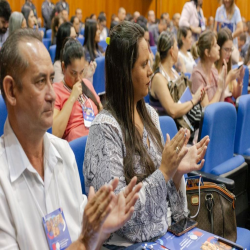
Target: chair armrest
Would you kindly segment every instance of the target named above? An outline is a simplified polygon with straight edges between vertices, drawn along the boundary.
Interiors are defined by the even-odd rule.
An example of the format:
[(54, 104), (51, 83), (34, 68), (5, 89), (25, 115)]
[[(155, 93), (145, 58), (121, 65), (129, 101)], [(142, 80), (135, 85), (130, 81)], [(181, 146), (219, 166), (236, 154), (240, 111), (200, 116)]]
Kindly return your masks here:
[(218, 184), (224, 184), (229, 191), (233, 193), (235, 187), (235, 183), (234, 180), (227, 178), (219, 176), (213, 174), (207, 173), (200, 171), (193, 171), (189, 173), (188, 172), (188, 176), (195, 176), (200, 175), (202, 176), (204, 181), (207, 181), (212, 182)]

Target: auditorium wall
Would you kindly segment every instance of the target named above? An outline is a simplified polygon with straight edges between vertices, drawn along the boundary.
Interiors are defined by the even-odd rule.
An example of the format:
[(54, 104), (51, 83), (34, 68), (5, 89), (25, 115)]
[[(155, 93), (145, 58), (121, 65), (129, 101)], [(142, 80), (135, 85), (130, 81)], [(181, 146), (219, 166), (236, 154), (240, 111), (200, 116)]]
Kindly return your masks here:
[[(171, 18), (173, 14), (178, 12), (181, 13), (183, 6), (187, 0), (67, 0), (70, 6), (70, 16), (74, 15), (75, 9), (79, 7), (83, 12), (83, 21), (89, 16), (93, 13), (98, 15), (100, 11), (105, 11), (107, 15), (108, 27), (111, 16), (114, 12), (116, 15), (120, 6), (124, 7), (128, 12), (132, 13), (136, 10), (146, 17), (148, 10), (154, 10), (158, 18), (162, 12), (168, 12)], [(215, 16), (216, 10), (219, 5), (217, 0), (203, 0), (203, 9), (205, 17)], [(241, 15), (245, 17), (248, 20), (250, 20), (250, 0), (236, 0), (236, 4), (237, 4), (241, 11)], [(25, 0), (9, 0), (13, 11), (20, 11), (23, 4), (24, 4)], [(37, 8), (38, 16), (42, 17), (41, 16), (41, 8), (43, 0), (33, 0), (33, 2)]]

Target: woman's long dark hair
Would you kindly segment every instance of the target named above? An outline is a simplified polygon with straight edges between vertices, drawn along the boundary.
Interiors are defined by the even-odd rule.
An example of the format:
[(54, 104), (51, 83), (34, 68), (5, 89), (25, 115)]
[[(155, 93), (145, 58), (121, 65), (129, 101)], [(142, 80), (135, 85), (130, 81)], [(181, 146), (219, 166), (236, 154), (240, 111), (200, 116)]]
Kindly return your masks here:
[(95, 51), (100, 49), (98, 45), (95, 41), (96, 34), (97, 30), (97, 21), (92, 19), (87, 19), (86, 23), (85, 24), (85, 25), (84, 38), (85, 36), (84, 45), (82, 46), (86, 47), (86, 48), (89, 52), (91, 60), (92, 61), (96, 58)]
[[(229, 40), (231, 40), (233, 42), (232, 32), (228, 28), (224, 28), (220, 30), (217, 34), (217, 43), (220, 47), (220, 56), (221, 58), (222, 48), (223, 44)], [(232, 68), (232, 54), (227, 64), (227, 72), (229, 72)], [(215, 66), (218, 67), (219, 60), (215, 62)]]
[(70, 28), (74, 26), (69, 22), (65, 22), (67, 23), (63, 23), (59, 28), (57, 33), (56, 48), (56, 52), (55, 61), (60, 60), (61, 58), (61, 52), (64, 42), (64, 40), (68, 37), (70, 37), (71, 30), (72, 29)]
[[(126, 155), (124, 159), (124, 172), (127, 184), (135, 176), (137, 176), (139, 182), (146, 178), (156, 170), (156, 167), (149, 155), (143, 144), (141, 136), (134, 123), (134, 92), (132, 78), (132, 70), (138, 57), (138, 43), (144, 36), (144, 30), (137, 24), (125, 21), (124, 21), (113, 28), (110, 34), (110, 45), (107, 47), (105, 60), (106, 82), (106, 96), (107, 100), (106, 107), (112, 114), (116, 118), (122, 129), (124, 139), (126, 148)], [(160, 134), (148, 113), (144, 100), (143, 99), (137, 102), (137, 109), (141, 119), (149, 135), (157, 146), (159, 151), (162, 152), (163, 148)], [(134, 155), (139, 155), (142, 168), (142, 172), (139, 174), (135, 172), (134, 165)]]

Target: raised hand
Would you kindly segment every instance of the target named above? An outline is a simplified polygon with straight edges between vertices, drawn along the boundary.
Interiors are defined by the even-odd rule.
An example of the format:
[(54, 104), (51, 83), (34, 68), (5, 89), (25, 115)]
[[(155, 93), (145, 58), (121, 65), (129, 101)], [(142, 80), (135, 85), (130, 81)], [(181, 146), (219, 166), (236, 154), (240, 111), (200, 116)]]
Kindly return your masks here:
[(205, 88), (202, 86), (201, 85), (193, 96), (193, 101), (194, 105), (198, 104), (199, 102), (203, 100), (204, 97), (206, 92), (205, 93)]
[(79, 95), (83, 94), (82, 93), (82, 88), (81, 81), (80, 81), (76, 83), (75, 83), (72, 89), (72, 91), (70, 95), (70, 99), (71, 97), (74, 102), (78, 99)]
[(218, 88), (222, 89), (220, 90), (223, 91), (225, 89), (226, 85), (227, 69), (227, 64), (224, 58), (224, 62), (221, 73), (220, 74), (218, 80)]
[[(124, 225), (131, 217), (134, 211), (134, 206), (136, 202), (139, 197), (139, 192), (142, 186), (142, 182), (136, 185), (137, 179), (137, 177), (134, 177), (126, 188), (117, 195), (115, 197), (112, 201), (111, 204), (112, 209), (111, 212), (108, 216), (104, 223), (102, 230), (105, 234), (109, 234), (114, 232), (116, 231)], [(113, 186), (114, 190), (117, 187)]]
[[(203, 159), (205, 155), (209, 141), (210, 141), (208, 136), (206, 136), (198, 143), (197, 143), (191, 147), (188, 148), (188, 151), (185, 155), (180, 163), (177, 172), (182, 175), (190, 172), (195, 170), (199, 170), (203, 167), (205, 160)], [(200, 163), (200, 164), (197, 163), (201, 162)]]
[(84, 245), (85, 249), (96, 249), (99, 244), (99, 240), (102, 226), (105, 220), (111, 211), (111, 207), (110, 203), (114, 197), (113, 188), (111, 185), (106, 185), (101, 187), (101, 189), (95, 194), (93, 187), (90, 187), (88, 201), (84, 211), (83, 220), (82, 232), (78, 240)]
[(182, 128), (179, 131), (171, 141), (169, 136), (167, 133), (167, 139), (162, 155), (162, 160), (161, 165), (159, 169), (163, 174), (166, 181), (169, 181), (174, 175), (178, 168), (179, 164), (187, 152), (188, 151), (186, 148), (182, 150), (186, 140), (186, 136), (187, 130)]

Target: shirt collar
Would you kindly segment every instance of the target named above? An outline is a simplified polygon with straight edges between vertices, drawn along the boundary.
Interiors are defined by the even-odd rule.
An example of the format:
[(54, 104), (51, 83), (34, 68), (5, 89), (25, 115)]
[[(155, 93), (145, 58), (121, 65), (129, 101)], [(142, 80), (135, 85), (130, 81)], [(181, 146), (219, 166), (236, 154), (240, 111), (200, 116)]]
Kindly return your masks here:
[[(33, 167), (30, 162), (23, 149), (12, 129), (9, 122), (8, 117), (4, 127), (4, 141), (8, 166), (9, 164), (10, 177), (11, 183), (18, 179), (21, 175), (26, 169), (31, 172), (37, 174), (37, 171)], [(62, 160), (62, 159), (58, 152), (49, 139), (47, 133), (45, 133), (44, 138), (44, 165), (46, 169), (47, 165), (52, 173), (57, 163), (58, 159)]]

